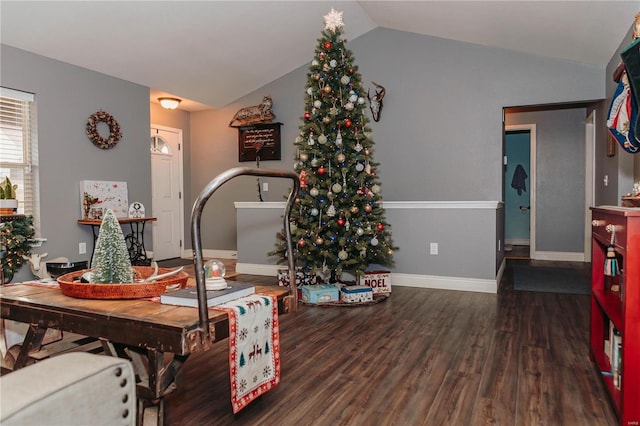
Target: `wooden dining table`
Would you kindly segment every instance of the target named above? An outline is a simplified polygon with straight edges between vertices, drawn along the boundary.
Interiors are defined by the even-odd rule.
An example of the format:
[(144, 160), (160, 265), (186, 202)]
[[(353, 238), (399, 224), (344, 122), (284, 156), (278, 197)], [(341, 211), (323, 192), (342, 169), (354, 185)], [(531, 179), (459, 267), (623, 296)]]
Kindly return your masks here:
[[(199, 326), (198, 308), (168, 305), (160, 303), (157, 298), (125, 300), (102, 300), (74, 298), (64, 295), (60, 289), (53, 286), (34, 283), (24, 283), (0, 286), (0, 302), (1, 318), (29, 324), (27, 334), (14, 364), (14, 369), (21, 368), (31, 362), (29, 354), (40, 350), (47, 329), (60, 330), (98, 339), (107, 355), (122, 357), (132, 361), (137, 376), (138, 424), (146, 423), (148, 418), (156, 418), (158, 424), (163, 424), (164, 414), (163, 397), (176, 389), (176, 377), (191, 353), (209, 350), (217, 342), (228, 337), (228, 313), (213, 309), (208, 310), (208, 336)], [(284, 313), (290, 310), (287, 287), (255, 285), (255, 292), (274, 295), (278, 298), (279, 312)], [(187, 285), (194, 286), (195, 282), (191, 277)]]

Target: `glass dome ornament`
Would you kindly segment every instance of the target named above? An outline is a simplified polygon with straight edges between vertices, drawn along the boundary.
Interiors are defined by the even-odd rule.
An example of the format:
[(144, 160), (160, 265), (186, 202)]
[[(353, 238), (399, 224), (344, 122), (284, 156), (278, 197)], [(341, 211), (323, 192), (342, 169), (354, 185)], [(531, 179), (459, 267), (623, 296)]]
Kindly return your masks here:
[(227, 288), (227, 284), (224, 278), (226, 273), (226, 268), (223, 262), (215, 259), (207, 261), (204, 265), (204, 271), (206, 287), (206, 290), (221, 290)]

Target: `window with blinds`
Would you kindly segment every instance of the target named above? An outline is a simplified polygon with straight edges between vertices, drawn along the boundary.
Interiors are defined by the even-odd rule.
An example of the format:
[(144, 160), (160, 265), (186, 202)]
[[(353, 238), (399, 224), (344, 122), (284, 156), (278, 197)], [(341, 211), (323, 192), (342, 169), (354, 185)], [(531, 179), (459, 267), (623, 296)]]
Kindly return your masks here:
[(39, 235), (39, 206), (38, 181), (37, 140), (36, 136), (34, 94), (14, 90), (0, 87), (0, 179), (8, 176), (12, 183), (17, 185), (18, 213), (29, 215), (33, 215), (37, 235)]

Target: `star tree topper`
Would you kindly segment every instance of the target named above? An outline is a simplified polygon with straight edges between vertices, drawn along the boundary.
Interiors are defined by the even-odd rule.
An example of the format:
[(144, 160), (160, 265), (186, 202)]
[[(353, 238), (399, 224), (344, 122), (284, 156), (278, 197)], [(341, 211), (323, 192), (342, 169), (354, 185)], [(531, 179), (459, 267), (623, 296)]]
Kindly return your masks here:
[(338, 12), (332, 8), (328, 14), (324, 16), (325, 24), (325, 29), (333, 31), (343, 26), (343, 22), (342, 18), (343, 12)]

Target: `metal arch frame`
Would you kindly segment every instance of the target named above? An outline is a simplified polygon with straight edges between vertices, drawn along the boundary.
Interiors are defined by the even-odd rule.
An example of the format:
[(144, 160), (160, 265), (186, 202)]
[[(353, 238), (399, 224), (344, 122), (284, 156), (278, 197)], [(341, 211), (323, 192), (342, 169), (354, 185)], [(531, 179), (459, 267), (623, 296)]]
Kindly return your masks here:
[(202, 255), (201, 236), (201, 216), (205, 205), (214, 192), (227, 182), (236, 177), (245, 175), (292, 179), (294, 185), (287, 199), (284, 215), (284, 227), (288, 256), (289, 284), (289, 290), (292, 301), (292, 311), (297, 310), (297, 290), (295, 286), (295, 263), (289, 218), (291, 210), (300, 190), (300, 183), (299, 176), (291, 171), (262, 169), (242, 167), (236, 167), (225, 171), (217, 176), (203, 189), (193, 205), (191, 217), (191, 235), (193, 247), (193, 256), (195, 260), (195, 274), (198, 300), (199, 322), (199, 327), (204, 335), (205, 342), (210, 340), (210, 331), (208, 325), (208, 309), (206, 297), (206, 286), (204, 272), (204, 263)]

